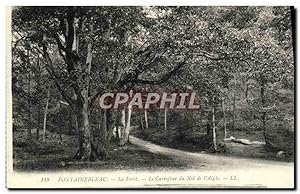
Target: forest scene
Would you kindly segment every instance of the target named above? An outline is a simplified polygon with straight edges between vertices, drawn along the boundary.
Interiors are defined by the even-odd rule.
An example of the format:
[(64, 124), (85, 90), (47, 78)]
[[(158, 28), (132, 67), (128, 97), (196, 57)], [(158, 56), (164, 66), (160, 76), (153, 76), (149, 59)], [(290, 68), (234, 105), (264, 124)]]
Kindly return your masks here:
[[(129, 7), (124, 6), (62, 7), (25, 7), (12, 7), (11, 30), (12, 76), (13, 168), (20, 171), (73, 169), (152, 170), (159, 170), (197, 168), (202, 170), (244, 167), (258, 165), (286, 165), (294, 162), (294, 86), (293, 22), (292, 15), (294, 10), (290, 7), (200, 7), (185, 6)], [(106, 93), (140, 91), (147, 93), (156, 91), (169, 93), (193, 91), (199, 99), (200, 108), (196, 110), (173, 110), (167, 107), (141, 108), (133, 110), (130, 105), (107, 110), (99, 107), (99, 98)]]

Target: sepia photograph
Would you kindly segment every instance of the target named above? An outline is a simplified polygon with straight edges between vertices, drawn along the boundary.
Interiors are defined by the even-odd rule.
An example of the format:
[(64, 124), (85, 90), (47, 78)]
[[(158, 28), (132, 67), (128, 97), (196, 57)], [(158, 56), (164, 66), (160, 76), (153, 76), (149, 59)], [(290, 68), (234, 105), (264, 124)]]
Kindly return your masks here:
[(33, 188), (134, 189), (142, 188), (177, 189), (295, 189), (295, 55), (295, 8), (287, 6), (15, 6), (6, 8), (7, 46), (8, 51), (6, 63), (7, 100), (6, 151), (7, 188)]

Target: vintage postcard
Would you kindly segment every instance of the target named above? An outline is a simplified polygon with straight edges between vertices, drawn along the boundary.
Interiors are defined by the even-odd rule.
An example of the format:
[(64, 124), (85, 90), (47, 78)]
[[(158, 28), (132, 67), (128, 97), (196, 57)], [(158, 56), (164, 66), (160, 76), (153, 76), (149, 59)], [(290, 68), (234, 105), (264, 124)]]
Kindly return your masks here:
[(114, 189), (118, 188), (135, 189), (141, 188), (182, 189), (294, 189), (295, 185), (295, 120), (295, 79), (294, 62), (295, 12), (293, 7), (267, 6), (123, 6), (7, 6), (7, 80), (6, 167), (7, 171), (6, 184), (8, 189), (29, 188), (56, 188)]

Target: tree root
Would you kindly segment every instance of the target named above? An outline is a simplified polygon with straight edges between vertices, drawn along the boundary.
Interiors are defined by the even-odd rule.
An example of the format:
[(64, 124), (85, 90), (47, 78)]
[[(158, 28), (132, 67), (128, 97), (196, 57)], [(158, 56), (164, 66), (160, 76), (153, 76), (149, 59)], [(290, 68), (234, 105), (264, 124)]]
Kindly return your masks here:
[(99, 149), (98, 146), (93, 145), (95, 144), (91, 144), (91, 148), (90, 151), (86, 151), (78, 149), (76, 153), (73, 157), (74, 160), (87, 161), (94, 161), (92, 162), (99, 160), (103, 161), (107, 159), (108, 152), (107, 152), (105, 148), (103, 148)]

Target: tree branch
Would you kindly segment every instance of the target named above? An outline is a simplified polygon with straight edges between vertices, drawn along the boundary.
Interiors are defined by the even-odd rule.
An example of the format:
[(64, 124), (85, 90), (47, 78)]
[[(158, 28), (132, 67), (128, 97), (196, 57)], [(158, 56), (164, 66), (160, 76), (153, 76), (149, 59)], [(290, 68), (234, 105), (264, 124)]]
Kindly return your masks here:
[(131, 79), (126, 80), (126, 79), (119, 82), (118, 85), (121, 86), (122, 86), (128, 83), (137, 84), (145, 84), (158, 85), (163, 83), (167, 81), (171, 78), (171, 76), (177, 73), (179, 69), (181, 69), (184, 65), (186, 61), (187, 60), (184, 60), (178, 64), (173, 70), (165, 74), (160, 78), (162, 79), (156, 80), (148, 80), (138, 79), (138, 78), (130, 80)]
[(53, 34), (53, 36), (56, 41), (58, 46), (58, 50), (60, 55), (67, 64), (66, 57), (62, 52), (62, 51), (66, 52), (66, 49), (62, 44), (58, 35), (59, 34), (54, 33), (56, 34)]
[[(43, 51), (43, 55), (46, 61), (46, 69), (50, 75), (54, 82), (56, 86), (65, 100), (71, 105), (74, 105), (73, 101), (72, 100), (66, 93), (60, 85), (57, 80), (59, 79), (54, 70), (53, 64), (51, 59), (48, 54), (46, 45), (43, 39), (42, 43)], [(70, 106), (72, 107), (74, 106)]]

